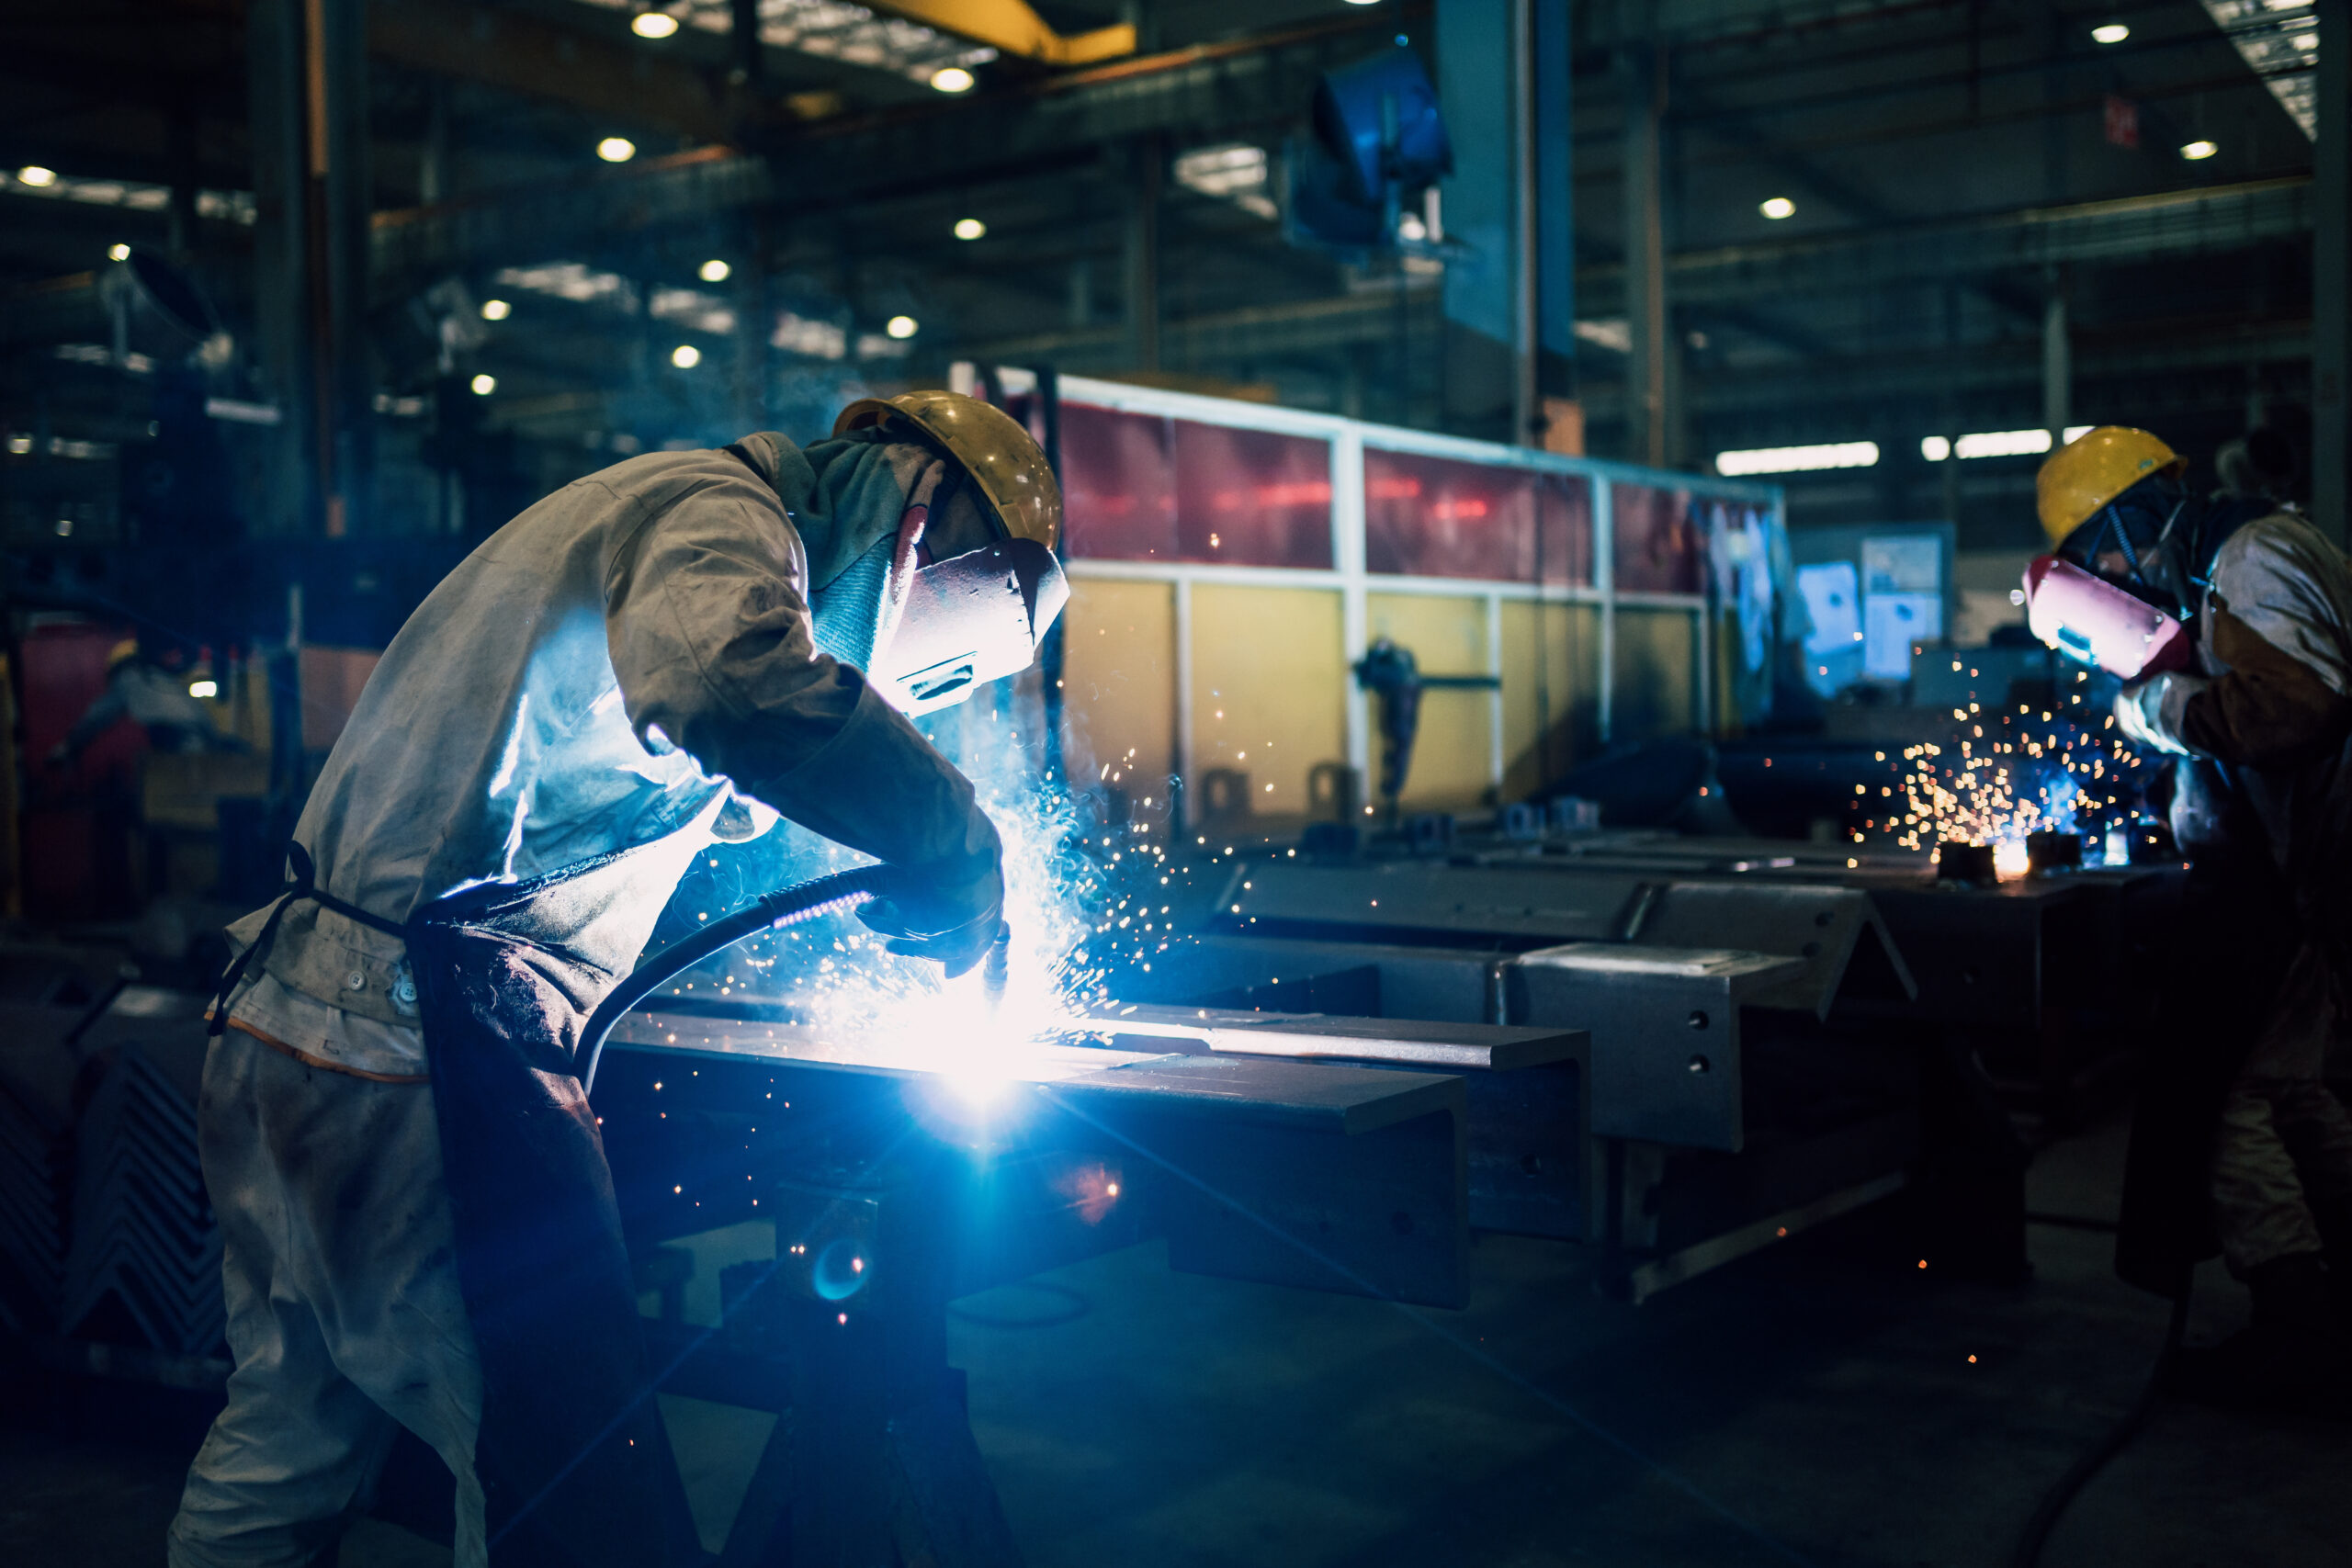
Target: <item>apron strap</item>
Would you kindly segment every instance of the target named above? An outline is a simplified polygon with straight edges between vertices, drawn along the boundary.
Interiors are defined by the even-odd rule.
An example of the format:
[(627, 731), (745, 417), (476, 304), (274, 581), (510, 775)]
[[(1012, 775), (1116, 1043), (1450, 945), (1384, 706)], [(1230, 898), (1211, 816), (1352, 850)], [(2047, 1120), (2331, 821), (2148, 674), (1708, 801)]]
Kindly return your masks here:
[(235, 957), (224, 970), (214, 995), (207, 1038), (220, 1037), (226, 1027), (229, 998), (241, 984), (254, 958), (269, 948), (286, 911), (297, 901), (310, 901), (385, 934), (406, 940), (407, 927), (364, 909), (315, 886), (316, 866), (308, 850), (297, 840), (288, 840), (286, 853), (293, 874), (254, 942)]

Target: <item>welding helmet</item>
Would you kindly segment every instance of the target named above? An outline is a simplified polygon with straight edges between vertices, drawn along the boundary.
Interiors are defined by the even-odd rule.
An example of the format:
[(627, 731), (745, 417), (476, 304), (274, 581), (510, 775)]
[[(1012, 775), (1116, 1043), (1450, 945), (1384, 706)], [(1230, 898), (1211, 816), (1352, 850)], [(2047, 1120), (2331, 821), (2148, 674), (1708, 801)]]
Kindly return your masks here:
[(2109, 425), (2097, 427), (2064, 446), (2042, 463), (2036, 479), (2037, 511), (2047, 539), (2054, 547), (2132, 487), (2153, 476), (2178, 478), (2187, 462), (2153, 434), (2133, 428)]
[(2189, 664), (2194, 641), (2186, 621), (2190, 592), (2179, 570), (2174, 534), (2188, 498), (2177, 482), (2186, 462), (2147, 431), (2103, 425), (2069, 443), (2045, 461), (2037, 478), (2037, 512), (2054, 549), (2030, 563), (2023, 581), (2029, 624), (2035, 636), (2052, 648), (2128, 682)]
[[(915, 391), (892, 400), (865, 399), (845, 409), (834, 426), (836, 436), (878, 425), (927, 441), (947, 457), (945, 476), (926, 506), (910, 507), (889, 549), (869, 643), (859, 664), (876, 691), (903, 712), (920, 714), (962, 703), (980, 685), (1027, 670), (1069, 597), (1068, 582), (1054, 551), (1061, 522), (1060, 489), (1040, 448), (1021, 425), (1001, 411), (977, 399), (942, 391)], [(922, 539), (929, 518), (944, 516), (956, 491), (967, 484), (977, 491), (994, 536), (987, 545), (942, 559), (932, 559)]]

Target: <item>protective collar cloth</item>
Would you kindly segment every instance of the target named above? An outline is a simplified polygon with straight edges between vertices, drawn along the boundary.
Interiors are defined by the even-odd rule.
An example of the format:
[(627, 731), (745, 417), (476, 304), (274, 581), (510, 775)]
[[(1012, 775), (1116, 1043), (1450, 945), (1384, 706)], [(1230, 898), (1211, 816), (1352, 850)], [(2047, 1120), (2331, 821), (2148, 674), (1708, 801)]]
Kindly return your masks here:
[(2051, 555), (2032, 560), (2023, 578), (2030, 626), (2037, 637), (2052, 647), (2129, 682), (2162, 670), (2188, 668), (2193, 652), (2193, 635), (2186, 623), (2143, 599), (2074, 564)]

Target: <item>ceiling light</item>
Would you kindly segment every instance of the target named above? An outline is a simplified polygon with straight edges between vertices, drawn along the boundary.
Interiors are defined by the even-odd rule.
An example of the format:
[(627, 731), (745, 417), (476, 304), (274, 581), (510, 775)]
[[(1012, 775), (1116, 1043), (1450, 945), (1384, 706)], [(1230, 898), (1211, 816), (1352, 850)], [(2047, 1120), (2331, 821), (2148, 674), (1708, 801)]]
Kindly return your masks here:
[(17, 180), (25, 185), (39, 187), (45, 187), (54, 185), (58, 177), (54, 171), (39, 165), (26, 165), (17, 171)]
[(125, 262), (130, 257), (131, 248), (126, 243), (117, 243), (109, 247), (107, 254), (110, 260), (117, 262)]
[(2120, 22), (2112, 22), (2094, 27), (2091, 30), (2091, 37), (2101, 45), (2113, 45), (2123, 41), (2129, 38), (2131, 30), (2127, 25)]
[(1774, 197), (1762, 202), (1759, 207), (1760, 213), (1769, 220), (1777, 220), (1787, 219), (1794, 214), (1796, 208), (1792, 200), (1784, 197)]
[(956, 221), (953, 227), (954, 236), (962, 241), (976, 241), (985, 236), (988, 227), (982, 220), (967, 217)]
[(190, 697), (201, 700), (217, 699), (219, 688), (217, 682), (210, 679), (199, 679), (190, 682), (187, 690)]
[(700, 350), (693, 344), (679, 344), (671, 354), (671, 362), (674, 367), (684, 369), (691, 369), (698, 365), (702, 357)]
[(2307, 33), (2294, 36), (2290, 40), (2291, 45), (2299, 53), (2311, 54), (2316, 51), (2319, 40), (2316, 33)]
[(605, 138), (596, 145), (596, 153), (599, 158), (609, 163), (624, 163), (633, 158), (637, 151), (635, 144), (628, 139), (616, 136)]
[(1347, 0), (1348, 4), (1359, 6), (1366, 6), (1377, 3), (1377, 0)]
[(488, 396), (495, 390), (497, 384), (496, 378), (486, 373), (474, 375), (469, 384), (471, 391), (477, 396)]
[(503, 321), (511, 314), (511, 304), (504, 299), (492, 299), (483, 301), (480, 308), (480, 314), (483, 320), (492, 321)]
[(918, 330), (918, 323), (914, 318), (903, 314), (891, 317), (886, 324), (885, 331), (888, 337), (898, 340), (906, 340), (915, 335)]
[(1871, 441), (1851, 442), (1721, 452), (1715, 458), (1716, 472), (1724, 477), (1871, 467), (1879, 461), (1880, 448)]
[(976, 79), (970, 71), (959, 66), (950, 65), (934, 72), (929, 78), (929, 85), (938, 91), (947, 94), (959, 94), (969, 90), (975, 84)]
[(2064, 426), (2061, 437), (2061, 445), (2070, 445), (2097, 427), (2089, 425)]
[(716, 283), (724, 281), (729, 276), (731, 270), (729, 264), (720, 259), (710, 259), (702, 264), (698, 269), (698, 276), (704, 282)]
[(2200, 139), (2184, 144), (2179, 150), (2181, 157), (2189, 161), (2200, 161), (2214, 156), (2219, 151), (2218, 144), (2211, 140)]
[(631, 28), (638, 36), (650, 39), (667, 39), (676, 33), (679, 25), (676, 17), (659, 11), (646, 11), (636, 16), (631, 22)]
[[(1997, 457), (2037, 455), (2052, 450), (2052, 434), (2046, 428), (1960, 434), (1956, 442), (1942, 436), (1925, 437), (1920, 444), (1922, 457), (1930, 462), (1940, 462), (1954, 455), (1963, 460)], [(2070, 426), (2066, 439), (2072, 440), (2081, 431)]]

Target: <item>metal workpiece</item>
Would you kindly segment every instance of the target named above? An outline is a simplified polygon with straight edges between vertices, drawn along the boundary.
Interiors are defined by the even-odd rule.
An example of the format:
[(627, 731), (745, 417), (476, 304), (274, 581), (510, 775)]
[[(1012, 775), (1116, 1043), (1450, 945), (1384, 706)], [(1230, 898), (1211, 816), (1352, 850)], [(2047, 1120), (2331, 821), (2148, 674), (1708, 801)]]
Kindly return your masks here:
[(1115, 1046), (1155, 1042), (1221, 1055), (1357, 1064), (1459, 1075), (1464, 1089), (1469, 1222), (1473, 1229), (1587, 1241), (1597, 1232), (1590, 1151), (1590, 1037), (1580, 1029), (1122, 1004), (1102, 1008), (1105, 1036)]
[(1443, 933), (1521, 946), (1536, 941), (1632, 943), (1665, 948), (1745, 951), (1799, 960), (1801, 965), (1747, 1005), (1806, 1010), (1824, 1020), (1841, 1000), (1908, 1001), (1916, 993), (1916, 983), (1870, 893), (1826, 879), (1813, 881), (1683, 877), (1623, 867), (1593, 867), (1566, 858), (1525, 857), (1480, 863), (1402, 862), (1357, 866), (1250, 866), (1238, 870), (1217, 905), (1220, 920), (1229, 929), (1265, 934), (1327, 934), (1343, 931)]
[(878, 1139), (906, 1136), (959, 1150), (976, 1168), (1012, 1154), (1069, 1150), (1120, 1163), (1129, 1177), (1121, 1204), (1148, 1194), (1154, 1221), (1170, 1235), (1171, 1263), (1187, 1269), (1458, 1307), (1466, 1297), (1465, 1088), (1458, 1076), (1337, 1063), (1039, 1043), (1008, 1058), (962, 1061), (934, 1042), (835, 1039), (792, 1026), (684, 1016), (661, 1021), (638, 1013), (616, 1028), (607, 1052), (614, 1083), (597, 1095), (616, 1177), (643, 1205), (631, 1223), (653, 1240), (759, 1216), (752, 1203), (766, 1179), (833, 1181)]
[(1593, 1132), (1597, 1135), (1737, 1152), (1746, 1139), (1741, 1010), (1790, 988), (1802, 976), (1803, 961), (1724, 950), (1634, 947), (1587, 942), (1518, 954), (1508, 974), (1510, 1017), (1522, 1023), (1576, 1022), (1591, 1033)]
[[(1808, 979), (1807, 959), (1716, 948), (1675, 948), (1601, 942), (1567, 943), (1518, 953), (1275, 938), (1200, 938), (1170, 970), (1202, 976), (1201, 1002), (1214, 1008), (1312, 1005), (1363, 1010), (1388, 1020), (1427, 1017), (1413, 1009), (1435, 1004), (1447, 1021), (1588, 1032), (1591, 1133), (1596, 1137), (1637, 1138), (1711, 1149), (1737, 1150), (1744, 1140), (1742, 1008), (1778, 1008)], [(1793, 1019), (1816, 1023), (1813, 1007), (1792, 1010)]]

